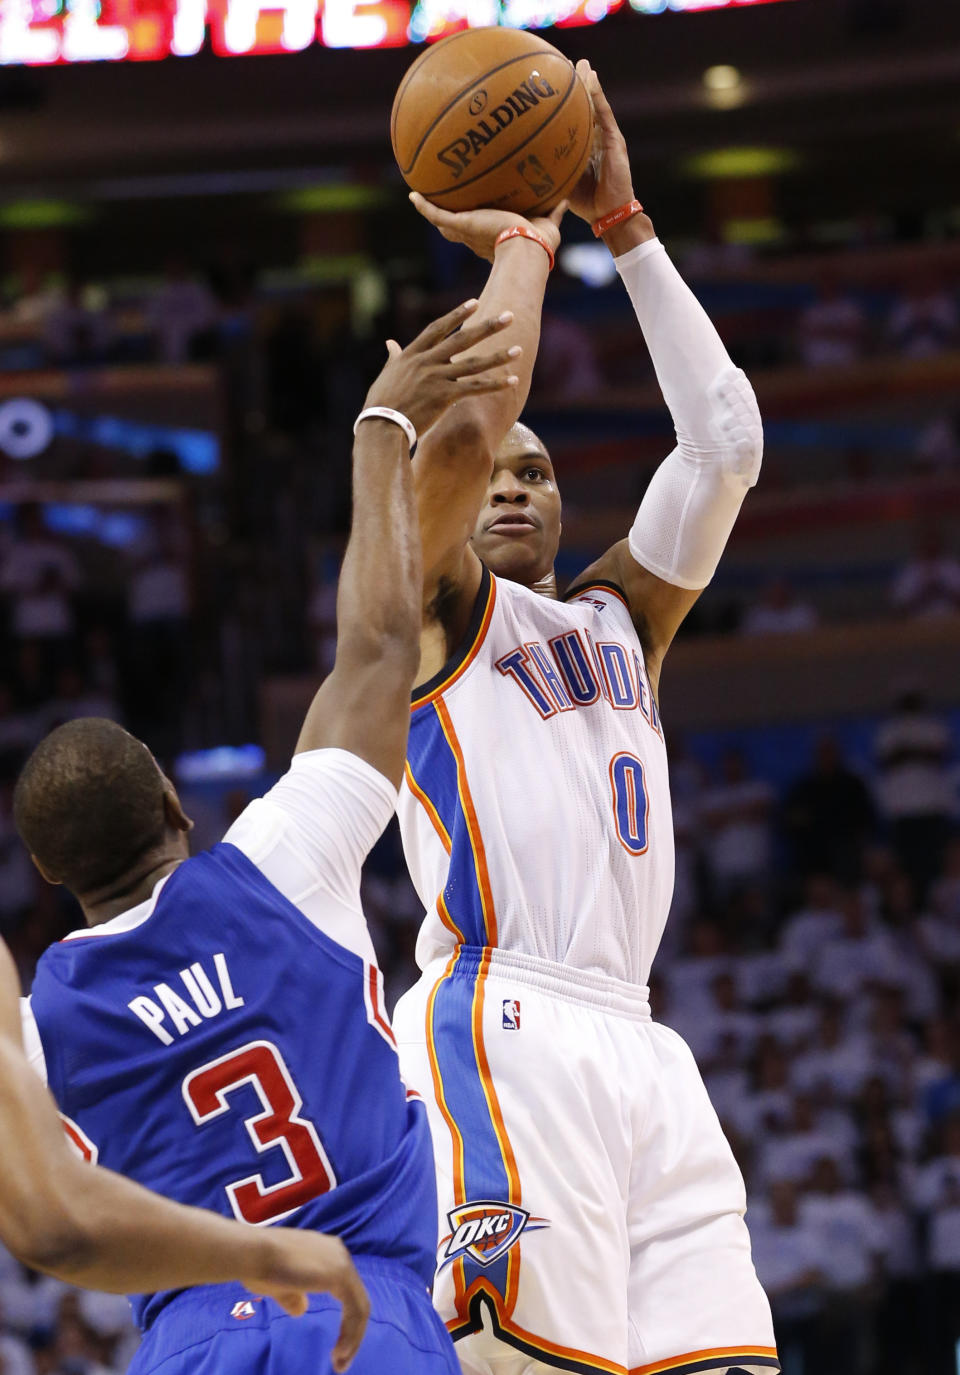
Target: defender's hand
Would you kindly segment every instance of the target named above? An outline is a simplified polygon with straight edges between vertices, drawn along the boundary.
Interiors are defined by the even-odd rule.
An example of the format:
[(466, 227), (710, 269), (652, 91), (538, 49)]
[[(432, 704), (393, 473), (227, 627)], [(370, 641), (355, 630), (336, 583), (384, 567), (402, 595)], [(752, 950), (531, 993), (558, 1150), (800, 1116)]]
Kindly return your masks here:
[(343, 1310), (338, 1339), (330, 1357), (335, 1372), (345, 1371), (354, 1358), (364, 1335), (370, 1311), (368, 1295), (345, 1246), (338, 1238), (310, 1231), (280, 1227), (263, 1234), (267, 1249), (261, 1273), (245, 1277), (244, 1282), (254, 1293), (273, 1297), (291, 1316), (300, 1316), (307, 1310), (307, 1298), (310, 1293), (325, 1292), (339, 1300)]
[(387, 340), (388, 361), (368, 392), (364, 407), (385, 406), (400, 411), (410, 419), (419, 435), (425, 433), (451, 404), (467, 395), (499, 391), (518, 384), (518, 377), (505, 368), (523, 351), (519, 345), (461, 358), (466, 351), (507, 327), (513, 319), (512, 312), (505, 312), (498, 317), (464, 324), (477, 308), (479, 302), (472, 299), (427, 326), (403, 351), (395, 340)]
[(454, 212), (438, 207), (416, 192), (411, 192), (409, 197), (415, 208), (450, 241), (463, 243), (478, 256), (489, 261), (494, 259), (496, 238), (505, 230), (515, 226), (530, 226), (544, 238), (555, 254), (560, 242), (560, 224), (568, 203), (564, 201), (547, 216), (531, 218), (507, 211), (486, 208), (470, 211)]
[(634, 199), (634, 191), (627, 147), (610, 105), (605, 96), (596, 73), (585, 58), (576, 63), (576, 69), (592, 101), (595, 125), (595, 144), (588, 168), (570, 197), (570, 208), (574, 214), (591, 223)]

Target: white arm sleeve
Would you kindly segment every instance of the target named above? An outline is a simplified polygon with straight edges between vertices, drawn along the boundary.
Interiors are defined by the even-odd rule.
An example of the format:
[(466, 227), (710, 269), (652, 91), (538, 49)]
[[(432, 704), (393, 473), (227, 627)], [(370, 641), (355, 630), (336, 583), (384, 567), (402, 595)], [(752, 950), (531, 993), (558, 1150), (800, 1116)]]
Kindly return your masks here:
[(652, 477), (629, 537), (630, 552), (637, 562), (664, 581), (689, 590), (701, 589), (711, 581), (747, 490), (758, 480), (762, 451), (762, 425), (753, 390), (743, 372), (735, 367), (709, 318), (670, 260), (660, 241), (654, 238), (614, 260), (638, 317), (665, 401), (674, 421), (677, 445)]
[(360, 901), (360, 881), (362, 864), (396, 809), (397, 791), (383, 775), (356, 755), (340, 749), (323, 749), (296, 754), (289, 771), (262, 797), (249, 804), (225, 834), (224, 840), (242, 850), (280, 892), (323, 932), (370, 963), (376, 962)]

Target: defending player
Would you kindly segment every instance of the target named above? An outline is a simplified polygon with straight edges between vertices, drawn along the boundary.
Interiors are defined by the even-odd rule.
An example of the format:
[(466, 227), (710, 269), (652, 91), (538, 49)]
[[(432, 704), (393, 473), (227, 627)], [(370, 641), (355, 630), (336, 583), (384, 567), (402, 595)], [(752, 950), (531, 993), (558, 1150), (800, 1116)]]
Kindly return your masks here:
[(332, 1359), (335, 1370), (346, 1370), (361, 1341), (369, 1310), (366, 1292), (340, 1239), (291, 1228), (253, 1229), (210, 1212), (170, 1202), (107, 1170), (87, 1166), (69, 1146), (53, 1104), (27, 1063), (20, 1039), (19, 985), (13, 961), (0, 941), (0, 1136), (5, 1141), (4, 1186), (0, 1193), (0, 1240), (22, 1263), (73, 1284), (115, 1292), (183, 1287), (237, 1280), (258, 1295), (270, 1295), (295, 1317), (306, 1311), (309, 1293), (327, 1291), (343, 1303), (343, 1321)]
[[(509, 320), (465, 324), (476, 303), (468, 303), (424, 331), (402, 354), (397, 346), (370, 392), (354, 444), (354, 522), (339, 587), (337, 663), (307, 713), (291, 770), (232, 825), (222, 845), (188, 859), (189, 819), (146, 746), (111, 722), (93, 719), (68, 722), (42, 741), (24, 767), (13, 798), (16, 825), (45, 878), (68, 885), (80, 902), (89, 926), (49, 949), (38, 964), (24, 1038), (77, 1142), (95, 1159), (181, 1202), (199, 1204), (259, 1227), (275, 1223), (332, 1233), (348, 1246), (371, 1299), (370, 1320), (353, 1368), (363, 1375), (447, 1375), (457, 1367), (448, 1336), (428, 1299), (436, 1240), (436, 1199), (426, 1113), (401, 1081), (392, 1031), (383, 1008), (380, 975), (359, 902), (360, 865), (394, 810), (407, 737), (409, 691), (416, 667), (421, 569), (406, 430), (427, 427), (458, 395), (510, 387), (507, 348), (453, 363), (453, 355), (499, 331)], [(131, 1369), (174, 1375), (277, 1371), (287, 1375), (324, 1375), (340, 1323), (336, 1303), (321, 1294), (295, 1324), (272, 1301), (252, 1299), (235, 1284), (135, 1296), (132, 1307), (146, 1335)]]
[(437, 228), (495, 262), (482, 302), (492, 312), (509, 302), (525, 352), (520, 391), (469, 406), (472, 443), (449, 458), (446, 426), (465, 421), (453, 411), (422, 444), (415, 461), (424, 545), (426, 618), (400, 813), (407, 859), (427, 913), (417, 946), (423, 977), (397, 1007), (395, 1022), (405, 1076), (429, 1101), (442, 1214), (436, 1298), (469, 1375), (516, 1375), (551, 1369), (638, 1374), (778, 1370), (770, 1312), (751, 1263), (743, 1183), (688, 1048), (674, 1032), (650, 1022), (646, 983), (672, 898), (673, 844), (667, 763), (656, 697), (662, 659), (681, 621), (712, 575), (745, 494), (759, 474), (762, 431), (752, 390), (667, 257), (634, 196), (625, 144), (594, 76), (584, 64), (604, 142), (599, 174), (579, 188), (571, 206), (603, 233), (631, 297), (677, 430), (677, 446), (654, 475), (631, 531), (556, 600), (553, 566), (560, 530), (560, 504), (552, 463), (535, 434), (513, 423), (527, 391), (555, 230), (491, 210), (455, 215), (416, 201)]

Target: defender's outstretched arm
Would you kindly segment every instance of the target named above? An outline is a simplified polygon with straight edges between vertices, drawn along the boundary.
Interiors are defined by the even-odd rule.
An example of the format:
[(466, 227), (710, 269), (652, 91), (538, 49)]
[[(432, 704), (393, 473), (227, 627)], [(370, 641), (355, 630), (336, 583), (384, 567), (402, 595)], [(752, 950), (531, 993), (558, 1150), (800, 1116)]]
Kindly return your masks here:
[[(317, 694), (307, 714), (297, 746), (297, 753), (328, 747), (342, 748), (362, 758), (398, 786), (402, 776), (408, 728), (409, 696), (419, 662), (422, 588), (422, 562), (408, 439), (402, 427), (387, 418), (367, 418), (358, 424), (353, 453), (353, 515), (351, 533), (340, 577), (337, 604), (338, 642), (334, 669)], [(390, 408), (408, 417), (418, 435), (426, 431), (457, 400), (515, 391), (519, 385), (510, 343), (491, 351), (476, 347), (506, 328), (508, 320), (484, 317), (470, 322), (478, 303), (472, 300), (426, 328), (404, 351), (390, 340), (388, 362), (366, 396), (366, 407)]]

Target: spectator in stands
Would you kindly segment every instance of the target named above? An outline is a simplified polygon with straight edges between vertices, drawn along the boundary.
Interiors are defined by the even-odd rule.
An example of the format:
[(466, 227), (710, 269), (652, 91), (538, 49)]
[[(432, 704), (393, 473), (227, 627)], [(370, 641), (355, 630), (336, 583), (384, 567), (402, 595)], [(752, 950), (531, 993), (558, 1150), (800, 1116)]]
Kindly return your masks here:
[(793, 1098), (791, 1086), (791, 1065), (781, 1047), (767, 1036), (758, 1041), (751, 1059), (746, 1062), (749, 1067), (749, 1085), (730, 1110), (728, 1116), (738, 1132), (750, 1140), (760, 1141), (768, 1132), (785, 1129), (791, 1118), (793, 1110)]
[(960, 410), (934, 417), (918, 435), (912, 458), (913, 467), (921, 473), (938, 474), (950, 472), (960, 466)]
[(907, 1372), (920, 1372), (918, 1335), (921, 1330), (920, 1285), (920, 1259), (917, 1232), (913, 1216), (904, 1204), (902, 1191), (890, 1182), (876, 1182), (871, 1185), (869, 1192), (877, 1230), (878, 1255), (886, 1290), (876, 1312), (876, 1375), (903, 1375)]
[(324, 677), (331, 671), (336, 653), (337, 637), (336, 607), (339, 570), (339, 558), (332, 552), (322, 552), (317, 557), (314, 584), (308, 600), (307, 617), (309, 628), (312, 634), (314, 650), (313, 659), (316, 671)]
[(732, 960), (726, 948), (722, 931), (716, 923), (700, 919), (690, 926), (685, 955), (672, 961), (669, 967), (667, 982), (670, 1011), (669, 1024), (680, 1030), (679, 1021), (697, 1017), (709, 1007), (711, 986), (716, 976), (729, 970)]
[(800, 1218), (819, 1234), (823, 1251), (822, 1267), (828, 1291), (828, 1300), (821, 1315), (820, 1332), (823, 1349), (831, 1351), (830, 1365), (839, 1372), (866, 1372), (871, 1369), (870, 1337), (879, 1282), (881, 1243), (878, 1224), (872, 1205), (864, 1194), (844, 1184), (834, 1156), (824, 1155), (815, 1160), (807, 1192), (800, 1203)]
[(935, 1015), (939, 1007), (939, 991), (934, 968), (926, 948), (913, 885), (905, 873), (898, 868), (889, 877), (882, 890), (880, 912), (891, 951), (890, 968), (882, 981), (889, 990), (898, 989), (903, 997), (906, 1016), (914, 1023), (926, 1020)]
[(859, 876), (864, 846), (876, 828), (876, 811), (869, 791), (862, 778), (845, 764), (836, 736), (825, 735), (816, 742), (811, 770), (797, 779), (788, 791), (783, 810), (783, 826), (792, 843), (794, 864), (800, 874), (829, 874), (842, 881), (851, 882)]
[(535, 394), (554, 401), (559, 397), (571, 400), (581, 400), (593, 397), (603, 388), (604, 380), (597, 360), (595, 344), (590, 333), (577, 321), (551, 311), (545, 311), (543, 315), (540, 343), (532, 384)]
[(768, 584), (757, 601), (745, 610), (740, 626), (741, 633), (750, 636), (799, 633), (814, 629), (819, 624), (819, 616), (813, 604), (800, 598), (787, 580), (780, 576)]
[(783, 926), (779, 943), (781, 952), (792, 968), (807, 971), (811, 970), (822, 943), (841, 933), (842, 927), (842, 888), (831, 876), (813, 873), (805, 882), (805, 906), (788, 917)]
[(11, 313), (14, 320), (21, 324), (42, 327), (50, 313), (61, 304), (64, 295), (36, 268), (29, 264), (23, 272)]
[(927, 1233), (927, 1261), (932, 1302), (930, 1375), (955, 1375), (957, 1343), (960, 1339), (960, 1115), (954, 1114), (943, 1123), (940, 1136), (940, 1151), (918, 1174), (914, 1191), (914, 1202), (925, 1218)]
[(2, 779), (0, 783), (0, 932), (8, 934), (32, 902), (36, 893), (35, 872), (23, 845), (19, 843), (12, 816), (12, 779)]
[(44, 735), (66, 721), (87, 717), (104, 717), (115, 720), (120, 720), (118, 701), (110, 694), (98, 691), (91, 685), (77, 667), (70, 665), (61, 670), (55, 682), (54, 693), (45, 710), (41, 713)]
[[(947, 1062), (939, 1076), (934, 1066), (923, 1090), (922, 1103), (924, 1114), (929, 1124), (935, 1127), (947, 1121), (960, 1122), (960, 1028), (952, 1022), (947, 1033)], [(957, 1132), (952, 1129), (950, 1140), (956, 1142)], [(960, 1173), (960, 1158), (952, 1164)], [(947, 1154), (954, 1155), (960, 1154), (950, 1148)]]
[(710, 984), (710, 1000), (703, 1012), (688, 1024), (686, 1039), (699, 1064), (707, 1068), (723, 1053), (744, 1062), (748, 1060), (761, 1028), (757, 1015), (744, 1010), (738, 1001), (736, 985), (733, 975), (729, 970), (722, 970), (714, 976)]
[(928, 889), (939, 870), (942, 855), (952, 827), (954, 806), (953, 788), (949, 767), (953, 744), (949, 727), (929, 710), (925, 693), (918, 684), (905, 687), (895, 700), (893, 713), (880, 727), (874, 742), (879, 776), (879, 800), (882, 811), (889, 824), (900, 863), (910, 878), (920, 905), (925, 902)]
[(836, 1161), (845, 1178), (851, 1175), (855, 1141), (851, 1122), (842, 1115), (816, 1106), (812, 1094), (794, 1090), (790, 1115), (783, 1124), (778, 1123), (761, 1141), (758, 1157), (758, 1173), (761, 1180), (768, 1185), (781, 1180), (789, 1180), (801, 1188), (807, 1182), (817, 1161), (825, 1155)]
[(893, 350), (908, 358), (919, 359), (931, 357), (960, 345), (960, 314), (951, 294), (932, 272), (916, 275), (905, 294), (894, 304), (887, 321), (886, 332)]
[(0, 571), (0, 591), (8, 598), (10, 631), (16, 639), (33, 641), (43, 646), (39, 653), (47, 671), (62, 664), (70, 655), (75, 628), (74, 597), (81, 585), (80, 566), (72, 550), (46, 529), (41, 509), (32, 503), (19, 508), (16, 540), (7, 548)]
[(748, 1209), (753, 1258), (758, 1275), (771, 1303), (783, 1371), (822, 1372), (832, 1368), (822, 1363), (817, 1329), (824, 1282), (822, 1242), (817, 1229), (798, 1215), (796, 1184), (788, 1180), (777, 1180), (768, 1190), (768, 1207), (763, 1209), (753, 1205)]
[(794, 969), (790, 974), (782, 996), (765, 1016), (764, 1024), (767, 1035), (784, 1051), (792, 1054), (813, 1041), (819, 1021), (820, 1013), (819, 1006), (815, 1000), (809, 976), (804, 969)]
[(0, 678), (0, 779), (14, 778), (33, 746), (40, 739), (40, 731), (35, 713), (18, 710), (12, 684)]
[(193, 347), (199, 336), (214, 329), (217, 318), (217, 301), (208, 286), (191, 273), (185, 259), (173, 255), (166, 264), (163, 283), (150, 300), (147, 307), (147, 324), (156, 340), (159, 361), (169, 364), (183, 364), (194, 356)]
[(773, 792), (768, 783), (749, 772), (745, 757), (739, 750), (729, 748), (722, 757), (720, 781), (707, 791), (702, 800), (700, 816), (706, 829), (705, 856), (709, 879), (715, 895), (723, 899), (736, 889), (765, 882), (769, 878), (773, 849), (772, 823)]
[(835, 277), (831, 273), (823, 272), (819, 281), (817, 298), (800, 315), (797, 327), (797, 344), (800, 357), (804, 365), (811, 368), (836, 368), (850, 365), (860, 360), (864, 352), (866, 328), (866, 319), (863, 309), (851, 294), (841, 289)]
[(191, 601), (185, 536), (169, 512), (156, 515), (149, 537), (137, 551), (127, 582), (126, 709), (134, 732), (149, 739), (160, 756), (170, 753), (176, 744), (178, 728), (188, 697), (191, 647), (190, 628)]
[(47, 313), (45, 319), (44, 340), (47, 353), (51, 362), (63, 366), (101, 363), (106, 360), (113, 341), (113, 331), (104, 297), (87, 284), (75, 278), (69, 280), (63, 294)]
[(890, 592), (891, 605), (898, 613), (915, 618), (934, 618), (957, 615), (960, 611), (960, 560), (944, 551), (942, 536), (936, 526), (928, 525), (919, 532), (913, 556), (896, 574)]
[(960, 836), (955, 836), (947, 846), (940, 872), (940, 876), (933, 885), (931, 891), (931, 906), (934, 913), (953, 928), (960, 931)]
[(823, 1001), (816, 1035), (805, 1050), (793, 1058), (791, 1070), (792, 1082), (821, 1101), (851, 1101), (861, 1090), (874, 1069), (864, 1039), (847, 1033), (842, 1005), (834, 1001)]

